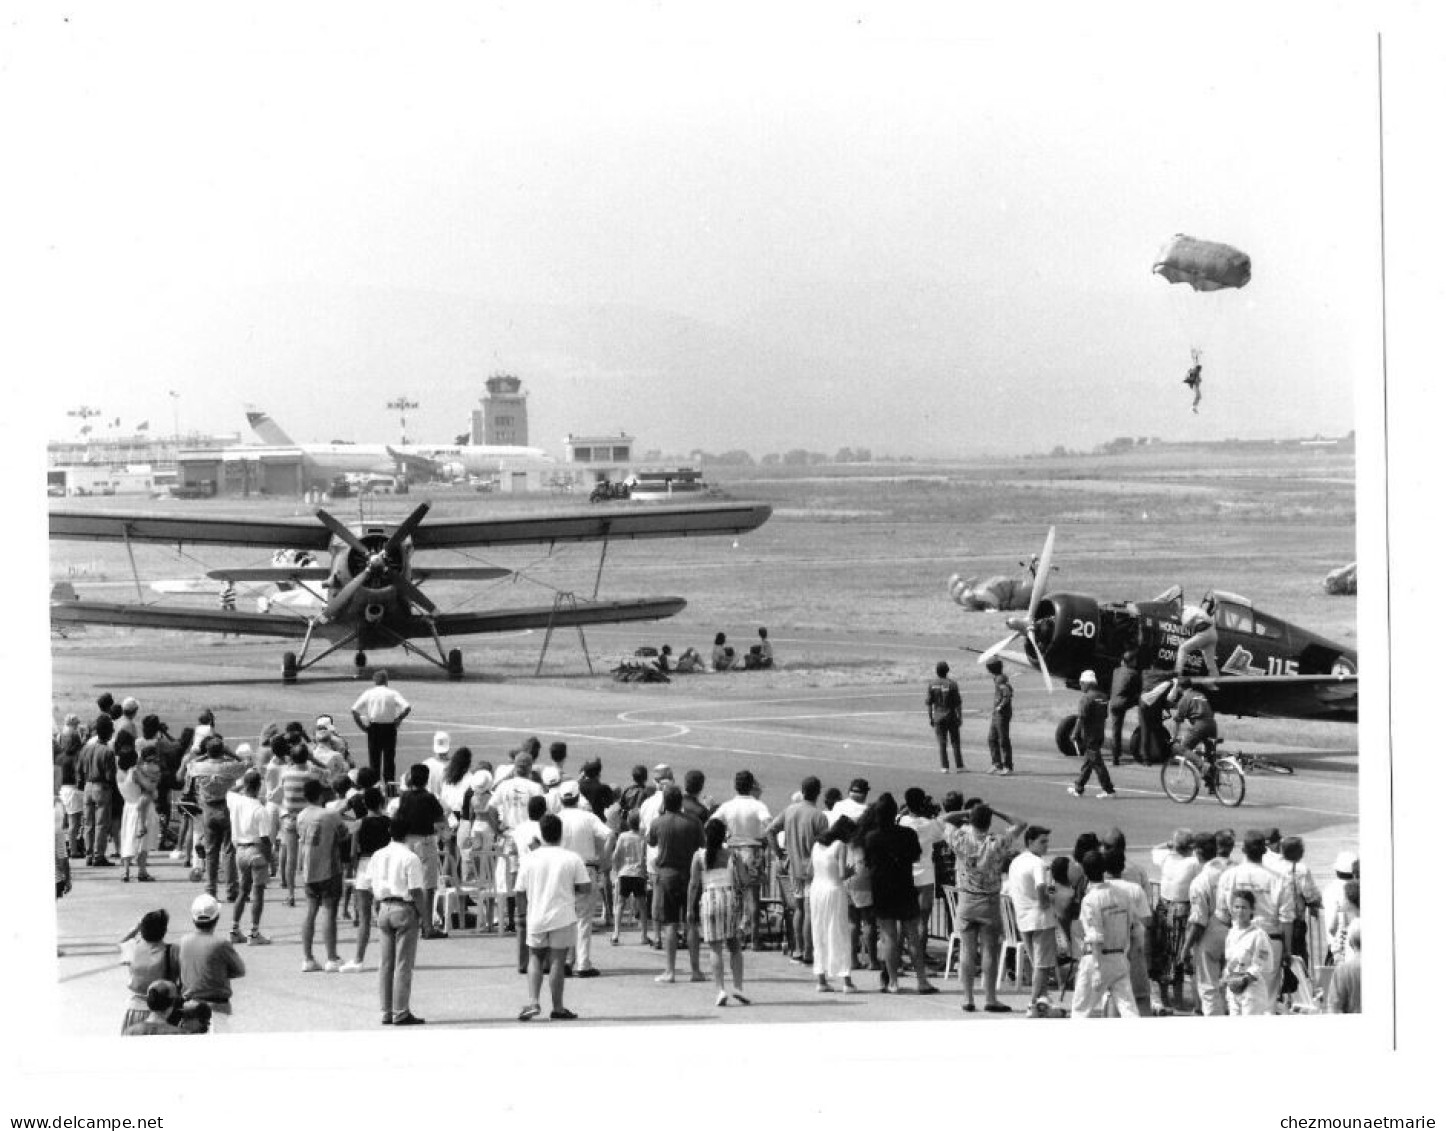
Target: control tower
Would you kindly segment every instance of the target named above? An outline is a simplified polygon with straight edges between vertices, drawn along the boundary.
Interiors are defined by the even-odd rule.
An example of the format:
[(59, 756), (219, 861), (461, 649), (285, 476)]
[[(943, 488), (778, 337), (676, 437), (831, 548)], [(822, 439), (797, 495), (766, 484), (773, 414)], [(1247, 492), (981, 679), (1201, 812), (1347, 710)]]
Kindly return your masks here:
[(487, 395), (480, 399), (481, 408), (472, 411), (470, 442), (475, 445), (508, 445), (527, 446), (528, 440), (527, 394), (521, 391), (521, 379), (513, 375), (504, 373), (495, 373), (486, 380)]

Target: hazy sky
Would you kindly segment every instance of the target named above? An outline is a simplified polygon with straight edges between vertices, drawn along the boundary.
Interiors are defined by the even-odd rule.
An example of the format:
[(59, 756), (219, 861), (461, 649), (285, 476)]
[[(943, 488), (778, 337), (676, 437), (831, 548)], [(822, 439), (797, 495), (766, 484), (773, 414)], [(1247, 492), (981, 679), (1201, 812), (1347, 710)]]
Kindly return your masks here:
[[(646, 450), (816, 448), (959, 455), (1092, 445), (1121, 434), (1211, 438), (1343, 432), (1354, 425), (1354, 389), (1380, 372), (1375, 36), (1348, 22), (1220, 33), (1163, 23), (1138, 36), (885, 18), (848, 8), (778, 23), (750, 17), (724, 26), (630, 7), (631, 18), (547, 20), (517, 12), (346, 21), (305, 8), (281, 21), (241, 11), (112, 7), (31, 14), (5, 65), (35, 108), (19, 139), (45, 174), (21, 186), (23, 259), (37, 262), (20, 318), (49, 436), (74, 431), (64, 412), (83, 404), (155, 429), (244, 429), (243, 403), (262, 404), (300, 440), (396, 438), (386, 401), (405, 393), (422, 404), (409, 418), (412, 439), (448, 439), (463, 429), (489, 372), (515, 371), (531, 393), (532, 441), (558, 453), (564, 433), (629, 430)], [(1255, 279), (1243, 290), (1199, 295), (1150, 274), (1154, 252), (1176, 231), (1229, 242), (1252, 254)], [(1205, 400), (1197, 417), (1181, 382), (1193, 343), (1205, 348)]]

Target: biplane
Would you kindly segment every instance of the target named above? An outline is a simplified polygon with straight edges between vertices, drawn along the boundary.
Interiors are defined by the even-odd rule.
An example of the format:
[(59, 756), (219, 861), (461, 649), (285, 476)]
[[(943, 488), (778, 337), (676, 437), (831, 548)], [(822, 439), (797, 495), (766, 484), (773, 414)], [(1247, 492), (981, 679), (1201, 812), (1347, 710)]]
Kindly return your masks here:
[[(737, 504), (553, 514), (544, 516), (424, 521), (432, 504), (424, 502), (399, 523), (364, 522), (352, 527), (319, 508), (310, 519), (191, 518), (148, 514), (50, 512), (50, 538), (159, 544), (288, 548), (294, 553), (284, 564), (210, 570), (206, 576), (219, 581), (278, 584), (315, 593), (320, 608), (252, 612), (68, 599), (51, 602), (51, 625), (108, 625), (300, 639), (300, 652), (288, 651), (282, 657), (282, 679), (287, 682), (342, 648), (354, 648), (356, 667), (365, 667), (367, 650), (400, 648), (445, 670), (455, 680), (463, 675), (462, 652), (443, 643), (457, 636), (662, 619), (677, 614), (687, 603), (681, 596), (599, 601), (597, 593), (609, 543), (620, 540), (740, 534), (760, 527), (772, 513), (768, 505)], [(428, 564), (426, 551), (595, 542), (602, 545), (592, 597), (557, 600), (547, 606), (442, 612), (421, 588), (427, 581), (484, 581), (506, 576), (512, 571), (491, 566)], [(306, 565), (306, 553), (327, 554), (330, 560)], [(413, 641), (431, 641), (436, 656)], [(324, 645), (316, 655), (309, 655), (314, 644)]]
[[(1208, 661), (1199, 650), (1190, 649), (1180, 669), (1205, 693), (1217, 713), (1237, 716), (1352, 722), (1358, 721), (1357, 652), (1259, 609), (1249, 599), (1216, 588), (1199, 602), (1213, 622), (1213, 654)], [(1053, 545), (1053, 529), (1047, 539), (1028, 608), (1022, 616), (1006, 618), (1011, 635), (982, 652), (980, 664), (996, 657), (1039, 670), (1049, 691), (1057, 678), (1076, 688), (1081, 671), (1094, 670), (1102, 687), (1109, 688), (1113, 671), (1132, 649), (1140, 671), (1174, 675), (1180, 651), (1195, 637), (1188, 610), (1177, 591), (1152, 601), (1106, 602), (1085, 594), (1044, 591)], [(1057, 738), (1074, 725), (1072, 716), (1060, 721)], [(1061, 751), (1075, 753), (1069, 743), (1058, 741)], [(1017, 640), (1023, 642), (1023, 651), (1013, 649)]]

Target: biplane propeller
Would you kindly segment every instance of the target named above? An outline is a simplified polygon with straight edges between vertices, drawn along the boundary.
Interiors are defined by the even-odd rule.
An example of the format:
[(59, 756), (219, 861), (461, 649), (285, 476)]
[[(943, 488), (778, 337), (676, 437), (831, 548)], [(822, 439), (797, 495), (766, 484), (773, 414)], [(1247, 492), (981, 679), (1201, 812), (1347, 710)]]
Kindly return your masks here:
[[(204, 519), (142, 514), (50, 512), (50, 538), (146, 543), (287, 547), (304, 558), (304, 551), (330, 552), (330, 565), (285, 564), (209, 571), (209, 578), (299, 587), (318, 596), (319, 610), (283, 609), (284, 614), (73, 600), (52, 601), (52, 625), (95, 624), (302, 638), (301, 652), (283, 655), (282, 676), (287, 682), (341, 648), (355, 647), (358, 669), (366, 664), (366, 650), (399, 647), (461, 678), (462, 652), (444, 647), (443, 640), (455, 636), (660, 619), (675, 615), (687, 605), (683, 597), (597, 600), (608, 542), (641, 538), (739, 534), (759, 527), (772, 513), (767, 505), (739, 503), (558, 514), (543, 516), (425, 521), (432, 504), (423, 502), (398, 524), (365, 523), (352, 527), (319, 508), (312, 520)], [(603, 545), (592, 596), (561, 595), (549, 606), (442, 612), (421, 587), (427, 580), (482, 581), (508, 576), (511, 571), (492, 566), (435, 566), (413, 559), (417, 551), (600, 541)], [(325, 650), (307, 659), (314, 638), (328, 642)], [(435, 646), (435, 657), (412, 642), (428, 638)]]

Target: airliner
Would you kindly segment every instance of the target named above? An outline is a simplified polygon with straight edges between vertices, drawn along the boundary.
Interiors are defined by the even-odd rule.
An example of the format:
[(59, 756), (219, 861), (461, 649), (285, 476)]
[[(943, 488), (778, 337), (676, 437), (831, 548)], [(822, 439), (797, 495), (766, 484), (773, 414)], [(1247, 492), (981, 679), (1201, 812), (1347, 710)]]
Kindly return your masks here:
[(246, 413), (248, 423), (258, 438), (265, 444), (296, 449), (302, 453), (309, 483), (323, 486), (335, 477), (351, 474), (396, 474), (399, 470), (418, 477), (460, 478), (467, 475), (492, 475), (503, 469), (506, 460), (555, 462), (541, 448), (512, 445), (428, 444), (405, 445), (332, 443), (326, 444), (297, 444), (265, 411), (249, 408)]

